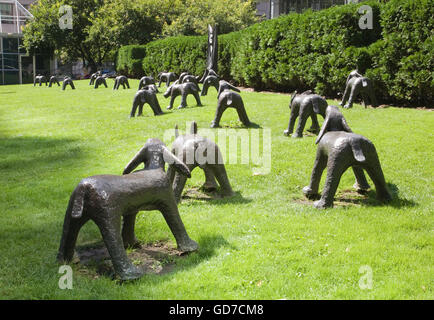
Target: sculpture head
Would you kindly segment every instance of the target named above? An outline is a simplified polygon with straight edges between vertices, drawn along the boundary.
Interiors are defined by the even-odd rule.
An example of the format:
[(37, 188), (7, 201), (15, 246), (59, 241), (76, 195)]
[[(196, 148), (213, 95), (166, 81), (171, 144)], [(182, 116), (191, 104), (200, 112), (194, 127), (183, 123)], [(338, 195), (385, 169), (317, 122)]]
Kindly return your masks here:
[(343, 115), (337, 106), (332, 105), (327, 107), (326, 111), (326, 115), (322, 126), (315, 143), (318, 144), (324, 135), (326, 133), (332, 131), (343, 131), (347, 132), (352, 133), (351, 129), (348, 125)]
[(297, 94), (297, 91), (294, 91), (292, 95), (291, 100), (289, 106), (291, 107), (292, 104)]

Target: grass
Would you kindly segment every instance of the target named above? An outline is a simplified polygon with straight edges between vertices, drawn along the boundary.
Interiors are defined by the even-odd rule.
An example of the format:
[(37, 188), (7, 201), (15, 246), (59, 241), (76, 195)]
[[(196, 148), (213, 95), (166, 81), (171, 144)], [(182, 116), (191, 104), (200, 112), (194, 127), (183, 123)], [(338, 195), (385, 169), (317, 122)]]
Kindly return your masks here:
[[(137, 281), (120, 285), (108, 276), (93, 278), (79, 272), (74, 272), (73, 290), (59, 290), (58, 283), (60, 276), (55, 258), (59, 244), (65, 211), (70, 194), (80, 180), (87, 176), (99, 174), (120, 174), (125, 166), (149, 137), (162, 137), (177, 124), (185, 131), (186, 121), (196, 120), (200, 128), (209, 128), (216, 106), (216, 91), (211, 88), (208, 96), (203, 98), (204, 108), (196, 107), (192, 97), (188, 98), (189, 108), (176, 110), (155, 118), (149, 107), (145, 105), (145, 117), (128, 119), (137, 81), (131, 81), (132, 90), (91, 89), (87, 81), (78, 81), (76, 90), (27, 86), (0, 86), (0, 299), (433, 299), (433, 232), (433, 141), (434, 112), (399, 108), (365, 109), (359, 105), (343, 112), (353, 130), (369, 138), (376, 146), (394, 200), (388, 205), (377, 204), (374, 190), (364, 197), (349, 192), (355, 180), (350, 169), (343, 175), (337, 194), (338, 201), (334, 209), (319, 211), (303, 198), (301, 190), (308, 183), (315, 156), (314, 135), (297, 140), (283, 136), (289, 117), (289, 95), (249, 92), (242, 93), (250, 120), (265, 128), (272, 128), (272, 171), (266, 175), (252, 175), (253, 165), (227, 165), (228, 174), (236, 196), (232, 198), (206, 200), (184, 199), (179, 208), (182, 218), (191, 237), (199, 242), (200, 250), (185, 257), (169, 258), (174, 264), (173, 271), (162, 275), (149, 274)], [(165, 241), (174, 246), (174, 240), (161, 214), (155, 211), (139, 213), (136, 225), (136, 235), (143, 244)], [(90, 221), (79, 233), (78, 246), (100, 243), (101, 237), (95, 225)], [(372, 268), (373, 288), (361, 290), (358, 282), (364, 274), (358, 271), (363, 265)], [(248, 131), (238, 123), (235, 110), (228, 109), (220, 122)], [(196, 168), (184, 191), (201, 186), (204, 178), (202, 171)], [(168, 103), (159, 93), (158, 97), (164, 110)], [(80, 267), (75, 263), (72, 270), (77, 271)]]

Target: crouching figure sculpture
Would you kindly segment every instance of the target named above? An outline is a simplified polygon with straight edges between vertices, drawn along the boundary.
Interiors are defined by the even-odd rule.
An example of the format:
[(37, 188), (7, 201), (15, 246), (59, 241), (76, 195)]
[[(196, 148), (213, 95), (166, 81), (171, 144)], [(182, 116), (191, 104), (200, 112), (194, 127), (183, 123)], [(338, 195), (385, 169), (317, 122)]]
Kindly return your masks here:
[(180, 84), (179, 83), (173, 84), (167, 89), (163, 96), (166, 98), (171, 97), (170, 103), (167, 109), (172, 109), (175, 98), (181, 95), (181, 103), (178, 108), (179, 109), (187, 107), (187, 95), (192, 94), (195, 98), (198, 106), (202, 106), (202, 104), (198, 93), (199, 89), (195, 83), (191, 82), (187, 82)]
[(162, 111), (156, 95), (156, 90), (155, 92), (154, 86), (147, 86), (137, 92), (135, 96), (133, 101), (133, 105), (131, 110), (130, 117), (134, 117), (138, 107), (138, 116), (141, 116), (143, 111), (143, 107), (145, 103), (148, 103), (153, 111), (155, 116), (163, 114), (163, 111)]
[(178, 77), (177, 76), (174, 72), (160, 72), (157, 77), (159, 81), (158, 87), (161, 87), (161, 83), (164, 81), (166, 81), (166, 87), (169, 87), (171, 82), (176, 81)]
[(45, 83), (47, 87), (48, 83), (48, 81), (47, 77), (46, 77), (42, 75), (37, 75), (36, 77), (35, 75), (34, 82), (34, 86), (36, 86), (36, 83), (39, 83), (39, 86), (42, 86), (42, 83)]
[(60, 86), (60, 84), (56, 76), (51, 76), (49, 82), (49, 87), (51, 88), (54, 83), (57, 83), (58, 86)]
[(139, 84), (138, 90), (140, 90), (146, 86), (152, 86), (158, 94), (158, 91), (159, 93), (157, 86), (155, 85), (155, 81), (153, 77), (147, 76), (145, 76), (140, 79)]
[[(143, 272), (131, 263), (126, 254), (125, 247), (133, 246), (138, 243), (135, 237), (134, 230), (136, 215), (139, 211), (160, 210), (176, 240), (179, 250), (185, 252), (195, 251), (199, 245), (189, 237), (179, 214), (174, 195), (168, 178), (164, 170), (166, 161), (170, 167), (189, 177), (191, 176), (189, 169), (165, 147), (164, 143), (157, 139), (149, 139), (144, 146), (128, 164), (124, 170), (123, 176), (109, 175), (100, 175), (86, 178), (81, 181), (72, 193), (64, 219), (63, 233), (57, 258), (59, 262), (68, 262), (72, 260), (76, 241), (79, 230), (88, 220), (93, 220), (99, 228), (109, 253), (116, 273), (123, 280), (131, 280), (141, 277)], [(144, 169), (132, 172), (141, 162), (145, 165)], [(121, 221), (123, 217), (123, 224), (121, 232)]]
[(223, 91), (219, 93), (218, 103), (216, 112), (215, 117), (211, 124), (211, 128), (218, 128), (220, 125), (220, 121), (222, 116), (224, 112), (227, 108), (235, 108), (238, 114), (239, 120), (246, 126), (250, 126), (251, 124), (246, 112), (242, 98), (239, 93), (228, 90)]
[(104, 85), (106, 89), (107, 87), (108, 89), (107, 81), (106, 83), (106, 78), (102, 76), (99, 76), (95, 79), (94, 84), (94, 89), (98, 89), (99, 86)]
[(75, 87), (73, 81), (70, 77), (66, 76), (63, 81), (62, 88), (62, 90), (66, 90), (67, 85), (70, 85), (73, 90), (75, 90)]
[(312, 122), (311, 128), (307, 131), (309, 131), (317, 133), (320, 128), (317, 118), (317, 114), (319, 114), (323, 117), (325, 117), (325, 111), (328, 105), (326, 100), (322, 97), (316, 94), (312, 94), (310, 90), (297, 95), (297, 90), (293, 93), (289, 107), (290, 109), (290, 117), (288, 127), (284, 132), (284, 135), (288, 136), (293, 133), (296, 119), (299, 118), (298, 124), (295, 132), (293, 135), (294, 138), (303, 138), (303, 131), (306, 124), (307, 119), (311, 116)]
[(377, 194), (377, 199), (381, 201), (387, 201), (391, 199), (390, 193), (387, 189), (385, 180), (378, 156), (375, 147), (371, 141), (366, 138), (351, 131), (338, 107), (332, 106), (327, 107), (327, 115), (316, 142), (318, 145), (316, 157), (311, 176), (310, 184), (303, 188), (303, 193), (310, 199), (314, 199), (319, 197), (318, 190), (323, 170), (327, 167), (327, 175), (322, 195), (319, 200), (314, 203), (315, 207), (320, 209), (329, 207), (333, 207), (333, 200), (342, 174), (350, 167), (352, 167), (356, 178), (356, 183), (354, 186), (359, 192), (368, 189), (369, 185), (364, 174), (363, 169), (368, 173), (375, 185)]
[(351, 108), (355, 100), (360, 94), (363, 100), (364, 106), (366, 108), (368, 104), (372, 105), (373, 107), (377, 107), (378, 103), (373, 90), (373, 85), (370, 79), (361, 75), (357, 70), (353, 70), (349, 75), (346, 82), (346, 87), (343, 95), (342, 102), (339, 104), (345, 108)]
[[(215, 143), (204, 137), (197, 135), (197, 125), (194, 121), (191, 127), (190, 134), (180, 135), (176, 126), (175, 133), (176, 138), (172, 145), (172, 152), (175, 156), (183, 161), (187, 166), (191, 172), (198, 166), (204, 171), (206, 180), (202, 188), (207, 191), (215, 191), (218, 187), (216, 178), (220, 186), (220, 191), (223, 196), (232, 196), (233, 192), (225, 168), (222, 155), (218, 147)], [(187, 177), (176, 172), (170, 167), (168, 171), (169, 180), (173, 186), (175, 197), (178, 203), (181, 199), (181, 195), (187, 181)]]
[(113, 90), (118, 90), (121, 84), (123, 87), (123, 89), (127, 89), (126, 88), (130, 89), (130, 84), (129, 86), (128, 78), (125, 76), (119, 76), (115, 78), (115, 80)]

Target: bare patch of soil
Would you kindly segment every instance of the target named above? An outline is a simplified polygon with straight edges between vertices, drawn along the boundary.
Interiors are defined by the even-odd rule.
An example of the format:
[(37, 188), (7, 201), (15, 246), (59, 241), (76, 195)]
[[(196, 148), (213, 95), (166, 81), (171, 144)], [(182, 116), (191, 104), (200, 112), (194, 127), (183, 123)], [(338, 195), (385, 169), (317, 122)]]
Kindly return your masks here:
[[(334, 207), (344, 207), (355, 206), (359, 207), (365, 204), (376, 204), (376, 199), (371, 199), (367, 196), (367, 192), (362, 194), (353, 189), (348, 189), (344, 190), (338, 192), (335, 196), (334, 202), (333, 203)], [(296, 198), (292, 200), (298, 204), (307, 205), (312, 206), (315, 200), (310, 200), (306, 198)]]
[(188, 188), (190, 189), (186, 190), (182, 196), (183, 199), (200, 200), (206, 201), (215, 199), (219, 199), (223, 197), (220, 194), (215, 191), (211, 191), (211, 192), (206, 191), (201, 188)]

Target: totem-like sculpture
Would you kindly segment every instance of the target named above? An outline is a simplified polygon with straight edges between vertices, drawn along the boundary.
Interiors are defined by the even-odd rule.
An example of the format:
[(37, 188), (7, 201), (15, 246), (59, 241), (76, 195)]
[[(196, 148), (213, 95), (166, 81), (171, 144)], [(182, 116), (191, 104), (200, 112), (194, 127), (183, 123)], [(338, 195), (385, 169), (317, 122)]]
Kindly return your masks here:
[(333, 201), (341, 176), (350, 167), (352, 167), (356, 178), (356, 182), (354, 186), (359, 192), (369, 189), (369, 185), (364, 174), (363, 169), (368, 173), (375, 185), (377, 193), (377, 199), (383, 201), (387, 201), (391, 199), (390, 193), (387, 189), (383, 173), (375, 147), (371, 141), (366, 138), (351, 131), (338, 107), (330, 105), (327, 109), (327, 114), (319, 135), (316, 141), (318, 145), (316, 157), (309, 185), (303, 188), (303, 193), (310, 199), (315, 199), (319, 198), (318, 189), (323, 171), (327, 166), (327, 175), (322, 195), (319, 200), (314, 203), (315, 207), (320, 209), (329, 207), (333, 207)]
[(75, 90), (75, 87), (73, 81), (70, 77), (66, 76), (65, 75), (62, 86), (62, 90), (66, 90), (67, 85), (70, 85), (73, 90)]
[(97, 88), (101, 85), (103, 85), (107, 88), (108, 88), (107, 81), (106, 83), (106, 78), (102, 76), (98, 76), (95, 80), (94, 90), (95, 89), (99, 89)]
[(174, 101), (177, 96), (181, 95), (181, 103), (178, 108), (179, 109), (187, 107), (187, 95), (192, 94), (195, 98), (198, 106), (202, 106), (199, 94), (199, 90), (198, 86), (194, 83), (190, 82), (180, 84), (173, 84), (168, 88), (164, 94), (165, 99), (171, 96), (170, 104), (166, 109), (172, 109)]
[(246, 112), (243, 101), (239, 93), (228, 90), (225, 90), (219, 94), (218, 103), (216, 112), (215, 117), (211, 124), (211, 128), (218, 128), (220, 125), (220, 121), (222, 116), (224, 112), (227, 108), (235, 108), (238, 114), (240, 121), (246, 126), (250, 126), (251, 124)]
[(34, 86), (36, 86), (36, 83), (39, 83), (39, 86), (42, 86), (42, 83), (45, 83), (47, 87), (48, 83), (47, 77), (46, 77), (42, 75), (37, 75), (34, 79)]
[(51, 76), (49, 81), (49, 85), (47, 85), (51, 88), (54, 83), (57, 83), (58, 86), (60, 86), (60, 84), (56, 76)]
[[(373, 85), (370, 79), (361, 75), (357, 70), (353, 70), (347, 78), (346, 85), (342, 100), (343, 101), (339, 104), (345, 108), (351, 108), (353, 104), (355, 99), (360, 95), (362, 97), (364, 106), (366, 108), (368, 104), (372, 105), (373, 107), (377, 107), (378, 103), (373, 90)], [(347, 100), (349, 102), (346, 104)]]
[(199, 81), (199, 83), (203, 83), (203, 82), (210, 73), (211, 69), (213, 71), (212, 75), (216, 75), (216, 73), (218, 70), (218, 35), (217, 26), (211, 27), (213, 26), (208, 25), (208, 31), (207, 54), (207, 62), (206, 68), (202, 77)]
[(288, 127), (284, 132), (284, 135), (288, 136), (293, 133), (296, 119), (299, 117), (299, 121), (294, 135), (292, 136), (295, 138), (303, 138), (303, 132), (307, 119), (311, 116), (312, 122), (311, 128), (307, 131), (318, 132), (320, 128), (318, 122), (317, 118), (317, 114), (319, 114), (323, 117), (325, 117), (325, 112), (328, 105), (326, 100), (322, 97), (316, 94), (313, 94), (310, 90), (297, 95), (297, 90), (293, 93), (289, 107), (290, 109), (290, 117)]
[[(216, 180), (218, 181), (223, 196), (232, 196), (233, 192), (226, 172), (222, 155), (217, 145), (208, 139), (197, 135), (197, 125), (194, 121), (191, 127), (190, 134), (180, 135), (176, 126), (175, 133), (176, 138), (172, 146), (172, 152), (175, 156), (183, 161), (187, 166), (191, 172), (198, 166), (204, 171), (206, 180), (203, 187), (206, 191), (215, 191), (218, 187)], [(176, 199), (179, 203), (187, 178), (171, 169), (168, 170), (169, 182), (173, 183), (173, 188)]]
[(130, 84), (129, 86), (128, 78), (125, 76), (122, 75), (115, 78), (115, 80), (113, 90), (118, 90), (121, 84), (123, 87), (123, 89), (127, 89), (126, 88), (130, 89)]
[[(197, 250), (198, 246), (196, 242), (191, 240), (180, 217), (172, 188), (164, 168), (166, 161), (171, 168), (189, 177), (191, 176), (188, 167), (172, 154), (159, 139), (149, 139), (144, 146), (129, 163), (124, 170), (123, 176), (111, 175), (101, 175), (89, 177), (82, 180), (72, 193), (64, 219), (63, 232), (57, 257), (58, 261), (62, 263), (72, 261), (77, 237), (81, 227), (88, 221), (93, 219), (100, 231), (111, 258), (115, 272), (123, 280), (130, 280), (140, 278), (143, 272), (128, 259), (125, 248), (134, 246), (138, 244), (134, 231), (136, 215), (140, 211), (159, 210), (163, 215), (176, 240), (179, 251), (188, 252)], [(140, 163), (144, 163), (144, 169), (132, 172)]]
[(174, 72), (160, 72), (157, 77), (159, 81), (158, 87), (161, 87), (161, 84), (163, 80), (166, 81), (166, 87), (169, 87), (171, 82), (176, 81), (178, 77), (177, 76)]
[(147, 76), (145, 76), (141, 78), (139, 82), (139, 86), (138, 90), (141, 90), (143, 87), (148, 86), (153, 86), (155, 90), (157, 93), (159, 92), (157, 86), (155, 85), (155, 81), (153, 77)]
[(143, 107), (145, 103), (148, 103), (153, 111), (155, 116), (163, 114), (163, 111), (162, 111), (153, 86), (146, 86), (140, 90), (136, 93), (133, 101), (133, 105), (131, 110), (130, 117), (134, 117), (138, 107), (138, 116), (141, 116), (143, 111)]
[(203, 88), (202, 86), (201, 96), (206, 96), (208, 92), (209, 87), (213, 86), (214, 87), (215, 87), (218, 93), (219, 89), (219, 77), (217, 77), (213, 75), (208, 75), (203, 82)]

